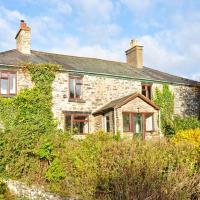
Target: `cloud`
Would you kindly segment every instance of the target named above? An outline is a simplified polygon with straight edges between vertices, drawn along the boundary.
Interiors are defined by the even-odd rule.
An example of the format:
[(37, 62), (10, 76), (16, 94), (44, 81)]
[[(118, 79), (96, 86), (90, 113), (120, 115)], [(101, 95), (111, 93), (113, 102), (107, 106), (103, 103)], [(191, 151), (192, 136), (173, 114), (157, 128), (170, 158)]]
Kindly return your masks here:
[[(6, 7), (0, 6), (0, 36), (1, 40), (0, 45), (0, 49), (6, 50), (8, 49), (15, 48), (15, 38), (14, 40), (16, 33), (16, 28), (15, 30), (16, 24), (18, 24), (21, 19), (25, 18), (25, 16), (19, 12), (15, 10), (11, 10), (4, 8)], [(18, 23), (16, 23), (17, 21)]]
[[(171, 73), (197, 79), (199, 77), (200, 43), (200, 15), (197, 9), (188, 9), (181, 11), (174, 12), (175, 7), (179, 8), (183, 1), (177, 0), (163, 3), (164, 7), (159, 10), (157, 6), (164, 1), (158, 0), (153, 1), (149, 0), (140, 1), (138, 0), (120, 0), (116, 1), (106, 0), (101, 0), (101, 4), (98, 0), (86, 0), (82, 1), (76, 0), (46, 0), (36, 1), (23, 0), (29, 7), (42, 4), (40, 5), (47, 9), (44, 13), (29, 15), (29, 12), (22, 13), (17, 10), (10, 10), (0, 5), (0, 26), (1, 30), (0, 35), (1, 40), (0, 45), (1, 50), (15, 48), (15, 42), (14, 38), (18, 28), (19, 20), (23, 18), (27, 20), (32, 29), (32, 49), (82, 56), (95, 57), (112, 60), (125, 61), (125, 55), (124, 51), (128, 49), (129, 42), (132, 38), (132, 34), (137, 35), (140, 42), (144, 47), (144, 65)], [(140, 17), (134, 21), (136, 14), (146, 13)], [(168, 11), (169, 8), (173, 8), (169, 16)], [(163, 23), (161, 18), (167, 18)], [(158, 12), (154, 14), (156, 8)]]

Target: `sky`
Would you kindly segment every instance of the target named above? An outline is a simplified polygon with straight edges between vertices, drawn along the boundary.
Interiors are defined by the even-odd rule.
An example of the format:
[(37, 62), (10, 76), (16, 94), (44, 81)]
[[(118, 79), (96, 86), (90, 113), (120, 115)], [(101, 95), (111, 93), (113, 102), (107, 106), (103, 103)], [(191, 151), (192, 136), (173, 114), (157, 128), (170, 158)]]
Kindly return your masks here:
[(0, 0), (0, 51), (4, 51), (16, 48), (15, 41), (15, 36), (18, 30), (21, 19), (25, 20), (31, 28), (31, 49), (65, 54), (98, 58), (126, 62), (125, 52), (130, 46), (130, 39), (137, 39), (140, 45), (144, 46), (144, 65), (162, 71), (200, 81), (200, 0), (95, 0)]

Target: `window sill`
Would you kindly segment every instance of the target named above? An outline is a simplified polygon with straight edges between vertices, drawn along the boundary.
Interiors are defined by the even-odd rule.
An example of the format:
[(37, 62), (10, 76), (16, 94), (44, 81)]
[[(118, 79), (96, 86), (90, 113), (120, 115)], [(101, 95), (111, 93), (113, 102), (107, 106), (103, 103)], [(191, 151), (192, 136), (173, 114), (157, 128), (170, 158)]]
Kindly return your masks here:
[(80, 103), (84, 103), (87, 102), (82, 99), (68, 99), (68, 102), (75, 102)]
[(0, 95), (0, 97), (7, 98), (15, 97), (17, 95), (15, 94), (11, 94), (9, 95)]

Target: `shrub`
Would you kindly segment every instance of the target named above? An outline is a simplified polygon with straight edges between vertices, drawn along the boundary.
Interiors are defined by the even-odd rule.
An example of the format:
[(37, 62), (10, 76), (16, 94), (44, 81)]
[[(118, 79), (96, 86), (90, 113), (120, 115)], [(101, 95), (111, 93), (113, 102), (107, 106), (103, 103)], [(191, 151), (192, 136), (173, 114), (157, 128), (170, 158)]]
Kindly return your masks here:
[(162, 91), (161, 91), (157, 88), (156, 88), (154, 96), (154, 101), (159, 107), (160, 105), (161, 121), (161, 126), (162, 130), (165, 135), (170, 135), (174, 134), (173, 129), (172, 130), (173, 123), (174, 105), (174, 94), (170, 91), (169, 87), (170, 86), (165, 84), (163, 87)]
[(50, 165), (46, 173), (45, 172), (45, 177), (47, 181), (52, 182), (50, 181), (54, 182), (58, 182), (63, 179), (65, 178), (65, 173), (62, 165), (61, 164), (59, 159), (55, 159)]
[(198, 148), (200, 147), (200, 129), (191, 129), (189, 130), (182, 130), (177, 133), (172, 139), (173, 142), (178, 143), (185, 143), (193, 145)]
[(189, 117), (183, 117), (185, 118), (179, 117), (175, 117), (173, 123), (174, 131), (177, 132), (183, 130), (193, 129), (200, 128), (200, 121), (195, 117), (187, 116)]

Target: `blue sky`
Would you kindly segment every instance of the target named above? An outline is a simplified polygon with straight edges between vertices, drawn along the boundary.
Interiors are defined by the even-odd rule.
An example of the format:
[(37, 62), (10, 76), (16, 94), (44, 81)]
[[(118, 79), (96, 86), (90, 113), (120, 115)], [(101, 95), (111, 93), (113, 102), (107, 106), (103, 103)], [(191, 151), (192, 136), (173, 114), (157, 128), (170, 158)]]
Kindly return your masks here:
[(167, 0), (169, 1), (158, 0), (63, 0), (0, 0), (0, 51), (2, 51), (15, 48), (15, 42), (14, 38), (19, 26), (20, 19), (24, 19), (32, 30), (32, 41), (31, 48), (37, 50), (82, 56), (102, 58), (112, 60), (125, 61), (125, 55), (124, 51), (128, 49), (130, 40), (136, 38), (140, 44), (144, 46), (144, 65), (170, 73), (194, 79), (200, 79), (200, 0)]

